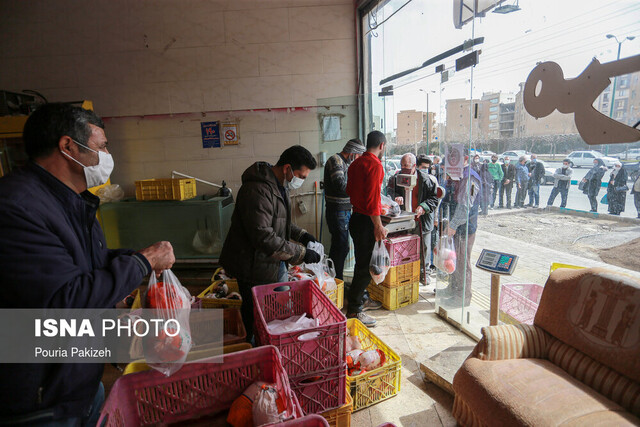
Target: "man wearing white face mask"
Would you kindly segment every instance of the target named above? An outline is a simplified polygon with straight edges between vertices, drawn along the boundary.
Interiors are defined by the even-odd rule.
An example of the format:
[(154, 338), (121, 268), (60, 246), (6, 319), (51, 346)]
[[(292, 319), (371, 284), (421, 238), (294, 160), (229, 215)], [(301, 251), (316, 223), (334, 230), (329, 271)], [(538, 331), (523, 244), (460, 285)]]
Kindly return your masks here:
[(238, 192), (230, 227), (219, 259), (226, 272), (237, 279), (242, 300), (241, 312), (247, 335), (247, 341), (251, 341), (253, 334), (253, 301), (250, 289), (257, 285), (288, 281), (286, 264), (316, 263), (320, 261), (320, 255), (316, 252), (306, 248), (308, 243), (316, 241), (315, 237), (291, 222), (289, 190), (300, 188), (306, 177), (316, 166), (316, 162), (312, 154), (304, 147), (297, 145), (284, 150), (277, 163), (273, 166), (266, 162), (256, 162), (242, 173), (242, 185)]
[[(106, 147), (107, 141), (102, 120), (91, 111), (64, 104), (46, 104), (33, 113), (26, 122), (23, 135), (29, 161), (24, 168), (13, 172), (0, 180), (0, 286), (3, 291), (0, 308), (112, 308), (134, 290), (149, 273), (170, 268), (175, 260), (170, 242), (161, 242), (137, 252), (125, 249), (109, 250), (96, 216), (99, 198), (90, 193), (86, 188), (106, 182), (114, 165)], [(0, 364), (0, 424), (23, 425), (95, 425), (104, 396), (101, 380), (104, 364), (69, 363), (65, 364)]]

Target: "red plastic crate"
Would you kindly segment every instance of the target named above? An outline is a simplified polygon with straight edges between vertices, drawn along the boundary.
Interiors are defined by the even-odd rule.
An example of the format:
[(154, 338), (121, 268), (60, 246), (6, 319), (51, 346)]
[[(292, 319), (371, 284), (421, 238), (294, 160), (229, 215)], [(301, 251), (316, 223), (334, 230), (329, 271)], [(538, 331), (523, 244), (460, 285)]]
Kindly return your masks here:
[(390, 238), (385, 240), (385, 245), (389, 253), (392, 267), (416, 261), (420, 259), (420, 237), (412, 234)]
[[(346, 317), (317, 286), (313, 281), (305, 280), (252, 287), (254, 303), (254, 313), (256, 337), (261, 345), (275, 345), (281, 352), (284, 367), (290, 378), (344, 365), (346, 358), (345, 338), (346, 334)], [(304, 313), (318, 320), (320, 326), (277, 335), (268, 332), (266, 324), (275, 319), (285, 319), (295, 315), (300, 315)], [(310, 340), (300, 336), (316, 331), (318, 336)]]
[(145, 371), (123, 376), (116, 381), (104, 404), (98, 426), (104, 421), (106, 426), (141, 426), (174, 423), (214, 415), (229, 409), (234, 400), (252, 383), (259, 380), (275, 384), (285, 403), (287, 416), (298, 418), (303, 416), (302, 410), (289, 384), (289, 379), (281, 363), (279, 350), (271, 345), (257, 348), (187, 363), (172, 376), (168, 377), (154, 370)]
[(512, 324), (516, 323), (533, 324), (533, 323), (544, 287), (537, 284), (504, 284), (501, 288), (499, 310), (500, 308), (500, 318), (503, 322)]
[(312, 414), (301, 418), (294, 419), (273, 425), (274, 427), (278, 427), (282, 426), (287, 427), (330, 427), (326, 419), (319, 415)]
[(290, 377), (290, 384), (305, 414), (317, 414), (337, 408), (345, 404), (346, 398), (346, 372), (347, 366), (345, 365), (306, 375), (301, 375), (297, 377)]

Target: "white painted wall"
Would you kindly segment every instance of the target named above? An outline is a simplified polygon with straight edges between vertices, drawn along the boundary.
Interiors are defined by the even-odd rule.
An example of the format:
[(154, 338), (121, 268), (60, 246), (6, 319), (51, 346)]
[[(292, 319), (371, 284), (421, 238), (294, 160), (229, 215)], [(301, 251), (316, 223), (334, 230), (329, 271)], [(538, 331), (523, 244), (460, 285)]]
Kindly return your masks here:
[[(243, 170), (257, 160), (276, 161), (280, 153), (290, 145), (301, 144), (314, 153), (326, 150), (329, 155), (339, 150), (349, 138), (357, 136), (357, 112), (353, 96), (356, 92), (355, 7), (352, 0), (144, 0), (33, 1), (1, 0), (0, 6), (0, 89), (14, 91), (34, 88), (52, 101), (92, 100), (97, 113), (105, 118), (107, 135), (116, 164), (112, 179), (133, 196), (134, 180), (168, 177), (173, 169), (215, 182), (225, 181), (237, 192)], [(202, 149), (200, 121), (235, 119), (239, 122), (240, 146)], [(343, 140), (335, 143), (321, 143), (319, 113), (343, 113)], [(298, 220), (302, 226), (315, 229), (313, 198), (306, 198), (309, 214)], [(322, 168), (312, 174), (300, 191), (309, 191), (322, 174)], [(198, 184), (199, 194), (216, 191)]]

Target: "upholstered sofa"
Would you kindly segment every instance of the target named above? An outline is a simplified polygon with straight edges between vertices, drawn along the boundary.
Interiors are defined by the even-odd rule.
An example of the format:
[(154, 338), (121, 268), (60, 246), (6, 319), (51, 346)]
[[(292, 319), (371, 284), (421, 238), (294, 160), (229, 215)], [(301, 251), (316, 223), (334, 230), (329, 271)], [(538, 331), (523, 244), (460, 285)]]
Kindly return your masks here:
[(453, 415), (461, 426), (555, 426), (640, 425), (640, 278), (598, 268), (578, 270), (558, 269), (550, 275), (544, 289), (533, 325), (501, 325), (482, 328), (483, 337), (454, 377), (453, 386), (455, 393)]

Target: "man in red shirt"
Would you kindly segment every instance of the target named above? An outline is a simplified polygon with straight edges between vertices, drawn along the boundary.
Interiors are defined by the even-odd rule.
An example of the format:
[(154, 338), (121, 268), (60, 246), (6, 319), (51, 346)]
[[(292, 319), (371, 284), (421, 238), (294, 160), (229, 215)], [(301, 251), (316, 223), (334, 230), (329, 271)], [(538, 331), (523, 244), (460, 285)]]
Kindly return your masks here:
[(369, 271), (369, 265), (375, 243), (384, 239), (388, 231), (383, 227), (380, 216), (381, 212), (381, 187), (384, 176), (384, 170), (379, 158), (384, 151), (386, 139), (383, 133), (379, 131), (371, 131), (367, 137), (366, 152), (359, 158), (352, 163), (348, 170), (349, 177), (346, 190), (354, 210), (349, 223), (349, 231), (354, 243), (355, 261), (354, 276), (347, 295), (347, 318), (357, 318), (367, 326), (375, 326), (376, 320), (364, 313), (365, 309), (381, 308), (381, 303), (370, 300), (365, 301), (365, 291), (371, 279)]

